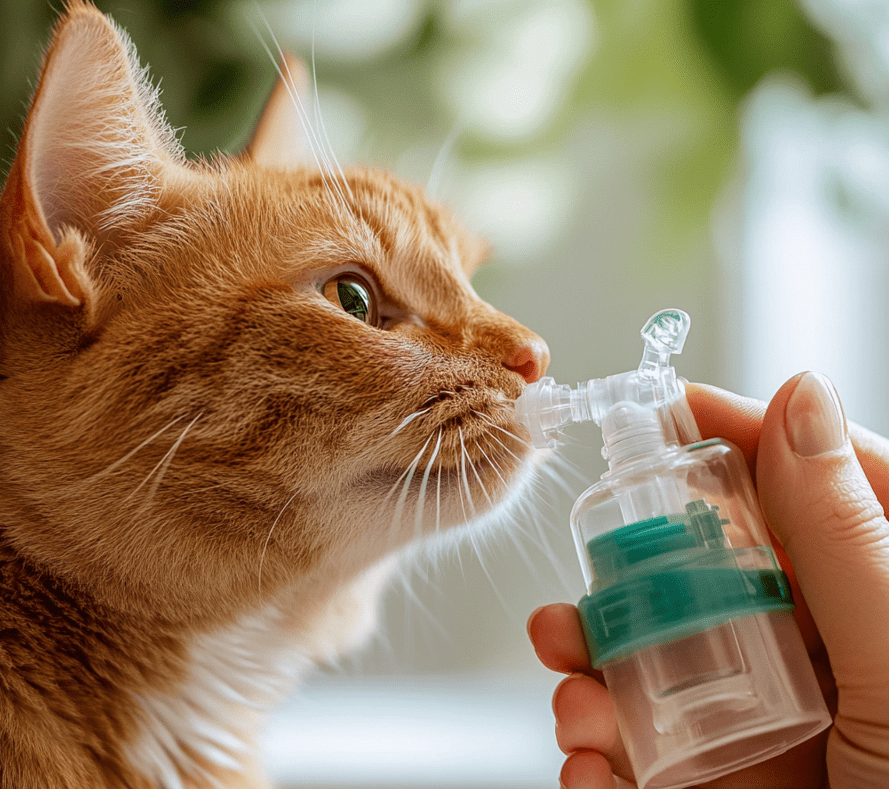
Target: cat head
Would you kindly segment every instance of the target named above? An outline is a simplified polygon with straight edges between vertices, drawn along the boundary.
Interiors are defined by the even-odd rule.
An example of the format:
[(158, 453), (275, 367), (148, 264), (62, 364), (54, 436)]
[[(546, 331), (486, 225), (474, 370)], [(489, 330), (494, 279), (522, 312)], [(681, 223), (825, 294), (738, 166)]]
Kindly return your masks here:
[(303, 129), (289, 96), (295, 81), (280, 81), (244, 156), (187, 162), (123, 33), (89, 3), (72, 0), (55, 31), (0, 206), (0, 524), (5, 542), (30, 560), (118, 605), (203, 617), (321, 577), (343, 579), (408, 543), (494, 510), (529, 471), (530, 451), (511, 404), (526, 383), (541, 376), (549, 358), (543, 340), (475, 295), (468, 277), (486, 254), (484, 245), (423, 191), (378, 171), (303, 164), (298, 153)]

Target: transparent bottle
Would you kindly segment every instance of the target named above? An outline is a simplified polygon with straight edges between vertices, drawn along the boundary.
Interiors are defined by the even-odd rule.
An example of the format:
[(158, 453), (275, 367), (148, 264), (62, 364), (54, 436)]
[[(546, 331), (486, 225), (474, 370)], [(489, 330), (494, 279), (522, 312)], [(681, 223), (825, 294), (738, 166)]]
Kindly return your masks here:
[(793, 602), (787, 578), (776, 560), (743, 456), (732, 444), (718, 439), (701, 441), (681, 385), (669, 363), (669, 354), (680, 352), (691, 321), (681, 310), (665, 310), (650, 318), (642, 332), (646, 350), (638, 370), (583, 384), (574, 391), (547, 378), (528, 387), (516, 405), (537, 445), (553, 445), (567, 422), (593, 420), (602, 427), (609, 472), (578, 498), (571, 513), (571, 525), (587, 588), (578, 606), (593, 666), (602, 670), (615, 706), (618, 725), (640, 789), (676, 789), (712, 779), (778, 755), (828, 727), (831, 721), (793, 616)]

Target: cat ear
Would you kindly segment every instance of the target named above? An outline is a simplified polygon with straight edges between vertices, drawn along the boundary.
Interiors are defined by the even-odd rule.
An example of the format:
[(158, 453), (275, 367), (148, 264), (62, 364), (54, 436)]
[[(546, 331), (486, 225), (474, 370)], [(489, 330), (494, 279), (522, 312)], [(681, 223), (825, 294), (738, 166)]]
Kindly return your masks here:
[(92, 5), (79, 0), (68, 0), (66, 11), (55, 30), (12, 168), (0, 201), (0, 226), (5, 232), (16, 295), (30, 301), (46, 301), (76, 306), (82, 303), (89, 285), (83, 265), (88, 244), (110, 241), (116, 229), (138, 220), (155, 207), (164, 168), (182, 160), (180, 148), (158, 109), (157, 94), (147, 82), (128, 38)]
[(305, 166), (311, 162), (311, 147), (301, 113), (309, 93), (307, 71), (302, 62), (286, 52), (279, 65), (279, 77), (267, 101), (253, 135), (244, 154), (260, 166), (277, 169), (294, 169)]

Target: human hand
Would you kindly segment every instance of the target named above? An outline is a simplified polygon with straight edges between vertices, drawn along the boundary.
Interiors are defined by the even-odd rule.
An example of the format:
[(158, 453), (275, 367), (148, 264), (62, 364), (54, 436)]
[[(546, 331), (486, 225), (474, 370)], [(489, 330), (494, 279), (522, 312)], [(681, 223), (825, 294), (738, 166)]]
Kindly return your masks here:
[[(889, 441), (854, 425), (846, 425), (834, 388), (823, 376), (809, 373), (797, 376), (782, 387), (769, 405), (707, 386), (687, 385), (688, 398), (704, 438), (719, 436), (734, 442), (744, 453), (756, 483), (765, 516), (777, 539), (776, 551), (793, 584), (799, 624), (835, 723), (831, 730), (775, 758), (706, 784), (713, 789), (757, 787), (763, 789), (823, 787), (829, 779), (831, 789), (863, 789), (889, 786), (889, 525), (883, 513), (889, 504)], [(567, 756), (560, 782), (568, 789), (613, 789), (613, 773), (631, 782), (632, 772), (618, 732), (611, 702), (600, 673), (591, 668), (575, 606), (557, 603), (537, 610), (529, 618), (528, 631), (540, 661), (550, 669), (571, 675), (558, 686), (553, 697), (557, 742)]]

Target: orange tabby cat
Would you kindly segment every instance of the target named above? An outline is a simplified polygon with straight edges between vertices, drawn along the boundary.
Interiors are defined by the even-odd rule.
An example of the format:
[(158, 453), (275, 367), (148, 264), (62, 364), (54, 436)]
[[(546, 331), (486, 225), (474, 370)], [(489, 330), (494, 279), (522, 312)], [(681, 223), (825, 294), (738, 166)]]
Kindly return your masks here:
[(547, 349), (538, 337), (476, 297), (467, 280), (485, 248), (420, 191), (378, 171), (295, 167), (296, 115), (280, 83), (245, 156), (196, 163), (185, 160), (123, 33), (84, 0), (69, 0), (52, 42), (0, 205), (0, 783), (2, 789), (267, 787), (254, 756), (255, 710), (272, 704), (302, 670), (359, 643), (373, 627), (375, 603), (396, 552), (410, 542), (491, 512), (523, 484), (533, 463), (510, 401), (547, 366)]

